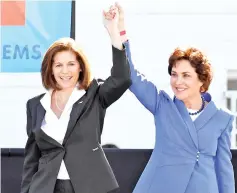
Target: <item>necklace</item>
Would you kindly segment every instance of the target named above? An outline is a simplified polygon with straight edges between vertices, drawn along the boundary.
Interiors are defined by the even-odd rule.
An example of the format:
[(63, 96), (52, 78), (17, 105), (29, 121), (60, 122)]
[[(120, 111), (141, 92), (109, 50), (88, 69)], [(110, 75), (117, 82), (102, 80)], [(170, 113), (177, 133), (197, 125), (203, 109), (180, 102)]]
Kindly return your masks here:
[(192, 113), (189, 112), (189, 115), (193, 116), (191, 115), (197, 115), (198, 114), (204, 109), (205, 105), (205, 100), (203, 96), (201, 96), (202, 101), (202, 105), (200, 109), (196, 112)]
[(58, 109), (59, 110), (62, 112), (63, 112), (63, 109), (60, 108), (57, 101), (58, 100), (57, 91), (55, 91), (55, 100), (56, 106)]

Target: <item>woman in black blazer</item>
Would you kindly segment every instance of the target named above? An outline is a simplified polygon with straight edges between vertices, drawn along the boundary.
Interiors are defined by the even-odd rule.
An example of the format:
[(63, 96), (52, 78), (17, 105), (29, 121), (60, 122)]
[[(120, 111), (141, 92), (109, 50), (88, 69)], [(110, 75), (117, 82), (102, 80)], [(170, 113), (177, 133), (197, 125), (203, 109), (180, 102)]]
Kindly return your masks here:
[[(41, 72), (43, 85), (48, 91), (27, 101), (27, 130), (28, 138), (25, 149), (25, 157), (22, 178), (21, 193), (107, 193), (118, 189), (118, 184), (111, 168), (100, 145), (100, 141), (106, 109), (114, 102), (121, 97), (131, 84), (129, 67), (127, 61), (125, 51), (121, 42), (119, 32), (117, 28), (117, 13), (112, 21), (104, 19), (104, 24), (110, 36), (112, 44), (112, 48), (113, 66), (111, 72), (111, 76), (104, 81), (90, 78), (90, 71), (87, 59), (80, 48), (76, 45), (75, 41), (69, 38), (64, 38), (53, 43), (47, 51), (43, 59)], [(114, 12), (118, 12), (115, 8)]]

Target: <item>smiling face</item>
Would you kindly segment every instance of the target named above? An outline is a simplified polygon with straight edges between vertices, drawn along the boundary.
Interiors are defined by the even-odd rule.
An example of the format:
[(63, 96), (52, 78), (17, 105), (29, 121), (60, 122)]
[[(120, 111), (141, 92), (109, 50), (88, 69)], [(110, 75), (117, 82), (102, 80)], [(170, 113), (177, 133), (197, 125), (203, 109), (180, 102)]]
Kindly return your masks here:
[(79, 62), (77, 60), (76, 55), (74, 52), (70, 51), (63, 51), (56, 53), (53, 59), (53, 64), (52, 69), (53, 75), (59, 88), (60, 88), (63, 90), (67, 89), (74, 88), (78, 82), (79, 78), (79, 75), (81, 70)]
[(178, 60), (172, 68), (171, 73), (170, 83), (173, 91), (176, 97), (180, 100), (187, 100), (190, 98), (192, 98), (198, 95), (200, 95), (200, 89), (203, 84), (200, 80), (199, 81), (198, 75), (195, 71), (195, 68), (193, 68), (188, 60)]

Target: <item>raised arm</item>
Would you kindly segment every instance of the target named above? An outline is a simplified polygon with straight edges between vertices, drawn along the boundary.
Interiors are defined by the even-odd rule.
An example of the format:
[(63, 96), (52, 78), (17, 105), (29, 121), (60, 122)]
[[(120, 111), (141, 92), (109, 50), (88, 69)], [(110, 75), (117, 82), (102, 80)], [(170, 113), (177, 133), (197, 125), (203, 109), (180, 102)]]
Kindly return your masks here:
[(112, 104), (114, 102), (120, 98), (129, 87), (131, 85), (130, 72), (129, 66), (127, 61), (126, 56), (125, 50), (121, 41), (117, 24), (118, 14), (116, 14), (116, 8), (113, 13), (115, 17), (110, 18), (110, 17), (107, 18), (105, 11), (104, 14), (104, 24), (109, 34), (111, 40), (112, 46), (112, 52), (113, 66), (111, 70), (111, 76), (106, 79), (104, 83), (100, 85), (99, 92), (99, 98), (103, 107), (106, 108)]
[(215, 166), (216, 170), (217, 179), (218, 181), (219, 193), (234, 193), (235, 191), (235, 184), (233, 167), (231, 162), (232, 156), (230, 149), (231, 143), (231, 134), (233, 121), (233, 117), (231, 117), (228, 124), (226, 128), (223, 132), (218, 141), (218, 145), (217, 149)]
[(22, 175), (21, 189), (21, 193), (28, 193), (29, 191), (30, 185), (33, 175), (37, 172), (38, 168), (38, 163), (40, 156), (40, 150), (39, 150), (33, 135), (32, 131), (32, 121), (30, 109), (29, 100), (27, 103), (27, 131), (28, 139), (25, 148), (25, 156)]
[(131, 55), (130, 45), (126, 35), (126, 33), (124, 21), (124, 12), (122, 8), (119, 4), (115, 4), (118, 9), (119, 13), (119, 20), (118, 27), (121, 35), (121, 39), (125, 48), (127, 57), (129, 64), (131, 75), (132, 84), (129, 89), (137, 98), (151, 113), (155, 114), (158, 106), (159, 100), (159, 94), (157, 89), (155, 85), (150, 81), (142, 74), (137, 70), (134, 67), (134, 66)]

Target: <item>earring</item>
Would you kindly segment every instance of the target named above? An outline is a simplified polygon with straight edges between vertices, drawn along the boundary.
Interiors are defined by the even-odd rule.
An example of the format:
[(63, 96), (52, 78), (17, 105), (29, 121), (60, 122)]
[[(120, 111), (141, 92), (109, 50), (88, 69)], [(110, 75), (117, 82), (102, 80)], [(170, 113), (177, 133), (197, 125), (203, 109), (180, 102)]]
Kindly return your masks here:
[(206, 92), (205, 91), (202, 85), (200, 88), (200, 92), (202, 93)]

